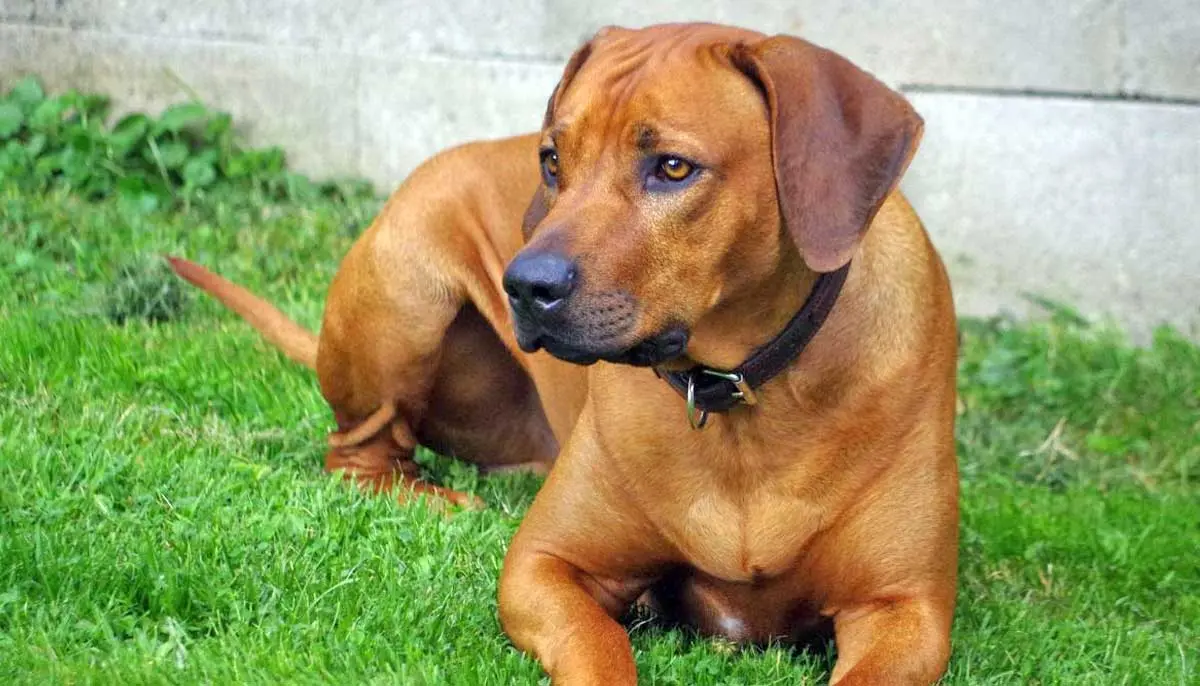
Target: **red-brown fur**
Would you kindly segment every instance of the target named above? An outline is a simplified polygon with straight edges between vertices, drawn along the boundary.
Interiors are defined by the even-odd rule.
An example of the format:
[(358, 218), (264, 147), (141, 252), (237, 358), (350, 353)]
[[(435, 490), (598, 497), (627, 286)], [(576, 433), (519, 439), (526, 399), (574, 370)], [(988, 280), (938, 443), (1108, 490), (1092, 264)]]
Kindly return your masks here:
[[(487, 468), (556, 464), (509, 549), (500, 584), (501, 623), (516, 645), (536, 656), (557, 684), (625, 684), (637, 681), (630, 644), (616, 618), (640, 598), (682, 621), (737, 640), (800, 639), (826, 622), (834, 628), (839, 655), (831, 680), (837, 684), (930, 683), (946, 668), (955, 590), (958, 485), (953, 441), (955, 321), (946, 274), (918, 219), (895, 186), (918, 145), (922, 122), (903, 99), (835, 55), (795, 39), (708, 25), (670, 25), (635, 31), (605, 29), (574, 57), (552, 99), (542, 134), (459, 147), (431, 159), (408, 179), (346, 257), (331, 289), (314, 360), (321, 387), (338, 420), (327, 463), (372, 486), (466, 498), (420, 482), (411, 470), (411, 450), (418, 440)], [(578, 259), (589, 290), (623, 289), (640, 304), (631, 340), (676, 321), (689, 327), (687, 356), (667, 366), (731, 368), (777, 333), (802, 304), (817, 274), (852, 260), (848, 280), (827, 322), (795, 364), (758, 390), (759, 403), (712, 417), (705, 431), (689, 429), (680, 397), (648, 370), (612, 364), (578, 367), (518, 349), (501, 283), (504, 267), (519, 250), (551, 245)], [(710, 171), (689, 190), (670, 196), (647, 195), (636, 186), (634, 129), (646, 122), (664, 134), (658, 144), (705, 163)], [(183, 260), (175, 268), (246, 316), (295, 359), (312, 365), (312, 339), (266, 303)], [(536, 153), (553, 132), (562, 165), (557, 190), (541, 187)]]

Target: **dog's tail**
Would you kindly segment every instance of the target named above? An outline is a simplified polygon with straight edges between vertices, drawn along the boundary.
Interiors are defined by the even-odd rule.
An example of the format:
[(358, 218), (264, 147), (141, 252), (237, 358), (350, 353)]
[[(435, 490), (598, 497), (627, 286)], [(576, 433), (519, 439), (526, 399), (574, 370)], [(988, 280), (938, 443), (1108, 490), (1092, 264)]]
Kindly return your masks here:
[(317, 337), (311, 332), (301, 327), (274, 306), (260, 297), (195, 263), (178, 257), (166, 256), (172, 268), (179, 276), (213, 296), (244, 319), (265, 338), (281, 350), (287, 357), (315, 371), (317, 347)]

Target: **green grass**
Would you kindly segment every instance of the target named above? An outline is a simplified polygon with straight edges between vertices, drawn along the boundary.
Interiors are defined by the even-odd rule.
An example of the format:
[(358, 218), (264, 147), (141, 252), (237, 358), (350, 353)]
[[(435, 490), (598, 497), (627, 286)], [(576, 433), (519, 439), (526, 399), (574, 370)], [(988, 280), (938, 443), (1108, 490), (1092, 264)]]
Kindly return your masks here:
[[(427, 466), (436, 478), (481, 495), (490, 507), (448, 516), (360, 494), (321, 472), (322, 440), (331, 422), (312, 375), (287, 361), (214, 303), (177, 287), (149, 257), (172, 250), (196, 258), (265, 294), (310, 327), (318, 323), (324, 290), (347, 246), (377, 208), (376, 201), (317, 198), (282, 205), (250, 193), (148, 216), (115, 199), (92, 203), (63, 192), (37, 193), (0, 182), (0, 683), (291, 683), (536, 684), (541, 671), (508, 645), (496, 621), (495, 584), (505, 547), (537, 487), (532, 477), (482, 477), (466, 466), (430, 457)], [(1042, 324), (964, 321), (959, 434), (963, 489), (962, 576), (949, 683), (1195, 684), (1200, 642), (1200, 491), (1200, 348), (1165, 330), (1146, 348), (1133, 348), (1109, 330), (1087, 328), (1062, 318)], [(785, 684), (822, 682), (829, 668), (828, 655), (797, 655), (785, 649), (741, 649), (645, 624), (633, 628), (641, 673), (648, 684)]]

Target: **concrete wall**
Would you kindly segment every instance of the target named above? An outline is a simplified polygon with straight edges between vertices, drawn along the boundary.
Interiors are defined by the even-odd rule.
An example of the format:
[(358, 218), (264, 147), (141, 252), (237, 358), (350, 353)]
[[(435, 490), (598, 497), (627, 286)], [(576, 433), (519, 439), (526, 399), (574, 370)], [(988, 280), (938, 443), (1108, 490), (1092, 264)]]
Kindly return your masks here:
[(0, 88), (26, 72), (40, 74), (51, 88), (80, 87), (112, 93), (122, 107), (156, 109), (193, 91), (213, 106), (232, 111), (251, 141), (284, 145), (299, 168), (320, 175), (362, 174), (389, 188), (431, 152), (458, 142), (534, 129), (565, 58), (578, 43), (602, 25), (703, 19), (804, 36), (843, 53), (910, 95), (928, 122), (924, 146), (904, 184), (951, 267), (962, 312), (1030, 311), (1024, 293), (1066, 301), (1090, 316), (1114, 316), (1139, 335), (1163, 320), (1200, 337), (1200, 3), (1195, 0), (949, 0), (768, 2), (764, 0), (607, 0), (599, 2), (568, 0), (244, 0), (0, 0)]

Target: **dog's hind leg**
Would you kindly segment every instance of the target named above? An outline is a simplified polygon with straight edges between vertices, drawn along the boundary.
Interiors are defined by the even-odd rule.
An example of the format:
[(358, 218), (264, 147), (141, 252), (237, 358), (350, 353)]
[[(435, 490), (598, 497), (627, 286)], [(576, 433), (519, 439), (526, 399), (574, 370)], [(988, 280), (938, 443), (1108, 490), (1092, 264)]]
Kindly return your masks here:
[(351, 249), (331, 287), (317, 353), (317, 370), (323, 394), (334, 411), (339, 429), (331, 435), (326, 465), (375, 490), (391, 489), (403, 498), (409, 492), (435, 494), (465, 505), (470, 497), (422, 482), (412, 456), (418, 442), (486, 469), (526, 463), (545, 469), (558, 450), (530, 376), (502, 339), (510, 334), (505, 300), (496, 283), (504, 260), (475, 241), (462, 242), (471, 224), (456, 216), (422, 216), (427, 209), (405, 205), (385, 214)]
[(388, 241), (381, 240), (379, 224), (368, 231), (349, 252), (331, 286), (317, 352), (317, 372), (322, 392), (334, 413), (338, 429), (330, 435), (325, 467), (331, 471), (340, 471), (370, 491), (391, 491), (403, 499), (413, 494), (437, 495), (457, 504), (471, 504), (471, 497), (421, 481), (413, 457), (418, 427), (424, 419), (442, 355), (445, 335), (465, 302), (464, 295), (428, 257), (420, 232), (404, 232), (399, 238), (408, 240), (412, 258), (397, 265), (389, 242), (397, 240), (397, 231), (389, 232)]

